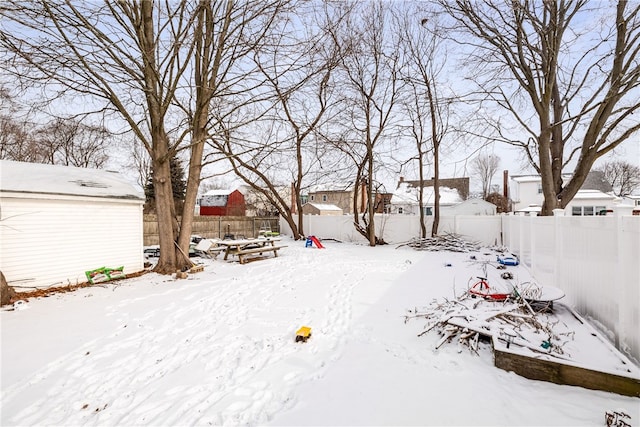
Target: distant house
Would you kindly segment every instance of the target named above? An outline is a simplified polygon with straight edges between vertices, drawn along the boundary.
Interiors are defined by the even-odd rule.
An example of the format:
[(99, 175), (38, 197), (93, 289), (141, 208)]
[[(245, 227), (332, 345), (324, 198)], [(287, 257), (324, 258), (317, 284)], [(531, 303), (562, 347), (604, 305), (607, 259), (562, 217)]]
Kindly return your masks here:
[[(245, 204), (245, 215), (252, 217), (270, 217), (278, 215), (278, 210), (266, 196), (262, 192), (251, 186), (247, 185), (241, 185), (236, 189), (244, 196)], [(276, 186), (275, 188), (279, 196), (284, 200), (290, 200), (291, 196), (289, 186)]]
[[(469, 191), (469, 177), (460, 178), (445, 178), (439, 179), (439, 198), (440, 214), (445, 215), (496, 215), (497, 206), (481, 199), (468, 199)], [(416, 215), (420, 213), (419, 208), (420, 180), (406, 180), (401, 176), (398, 185), (390, 200), (390, 213), (399, 214), (411, 214)], [(435, 201), (434, 179), (423, 181), (422, 193), (424, 214), (428, 216), (434, 215)]]
[(565, 215), (580, 216), (602, 215), (608, 211), (613, 209), (619, 200), (617, 197), (598, 190), (584, 189), (580, 189), (565, 209)]
[[(315, 185), (309, 189), (307, 197), (307, 203), (331, 204), (337, 206), (345, 213), (349, 214), (353, 213), (354, 195), (353, 185), (347, 184), (327, 184), (325, 185)], [(363, 192), (359, 190), (357, 207), (359, 212), (363, 212), (366, 204)]]
[(246, 206), (244, 196), (239, 190), (210, 190), (203, 195), (199, 201), (200, 211), (200, 215), (221, 216), (245, 216), (246, 210)]
[[(300, 195), (304, 203), (334, 204), (342, 210), (344, 214), (354, 214), (354, 205), (355, 193), (353, 184), (342, 184), (334, 183), (332, 184), (323, 184), (315, 185), (309, 188), (306, 194)], [(389, 205), (392, 194), (388, 193), (374, 192), (374, 208), (376, 213), (384, 213), (389, 211)], [(356, 207), (358, 213), (366, 212), (368, 200), (366, 186), (362, 183), (358, 189), (358, 199)]]
[(391, 213), (391, 200), (393, 196), (393, 193), (377, 193), (376, 198), (374, 204), (376, 213)]
[(22, 290), (77, 284), (87, 282), (86, 272), (104, 267), (111, 268), (124, 267), (124, 274), (139, 272), (144, 269), (143, 240), (143, 206), (145, 199), (142, 189), (137, 189), (119, 173), (101, 170), (0, 160), (0, 268), (10, 285)]
[[(469, 196), (469, 182), (470, 182), (468, 177), (463, 177), (459, 178), (439, 178), (439, 187), (444, 187), (457, 190), (458, 193), (462, 200), (466, 200)], [(400, 177), (398, 184), (399, 187), (403, 183), (405, 183), (412, 187), (420, 187), (420, 180), (405, 180), (404, 177)], [(423, 180), (423, 187), (433, 187), (435, 184), (434, 179)]]
[[(390, 206), (390, 213), (397, 214), (409, 214), (416, 215), (420, 213), (419, 206), (419, 188), (412, 186), (410, 182), (405, 181), (401, 181), (398, 187), (391, 197)], [(441, 215), (449, 208), (462, 202), (463, 200), (457, 189), (445, 187), (439, 187)], [(423, 207), (427, 216), (433, 215), (434, 203), (434, 187), (423, 187)]]
[(497, 209), (496, 205), (480, 198), (474, 198), (465, 200), (455, 205), (446, 210), (447, 215), (496, 215)]
[(314, 215), (334, 215), (336, 216), (343, 215), (343, 210), (337, 206), (332, 204), (327, 204), (308, 202), (302, 206), (302, 210), (303, 214)]
[(635, 209), (640, 209), (640, 194), (632, 194), (630, 195), (624, 196), (623, 199), (626, 204), (631, 205), (635, 207)]
[[(583, 185), (565, 209), (565, 215), (596, 215), (603, 211), (612, 210), (619, 200), (612, 193), (613, 188), (604, 178), (601, 171), (590, 171)], [(511, 197), (514, 207), (514, 213), (531, 215), (539, 213), (544, 200), (542, 189), (542, 181), (539, 175), (512, 176)], [(563, 174), (564, 181), (571, 179), (571, 174)]]
[(514, 175), (510, 177), (512, 182), (509, 187), (510, 195), (513, 205), (513, 211), (516, 212), (535, 207), (541, 207), (544, 200), (542, 188), (542, 181), (540, 175)]
[(516, 215), (533, 216), (538, 216), (542, 209), (543, 208), (539, 205), (532, 204), (532, 205), (526, 207), (522, 207), (512, 212)]

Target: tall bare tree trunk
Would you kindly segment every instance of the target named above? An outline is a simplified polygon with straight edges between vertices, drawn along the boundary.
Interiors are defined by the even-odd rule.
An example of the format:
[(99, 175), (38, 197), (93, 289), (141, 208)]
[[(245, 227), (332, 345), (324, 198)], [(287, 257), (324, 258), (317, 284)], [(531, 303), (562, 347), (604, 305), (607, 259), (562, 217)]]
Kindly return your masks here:
[(145, 87), (149, 89), (145, 92), (150, 121), (152, 149), (151, 153), (153, 169), (153, 181), (158, 222), (159, 241), (161, 249), (160, 256), (154, 270), (162, 274), (166, 274), (182, 268), (188, 261), (178, 257), (178, 250), (175, 246), (178, 230), (171, 178), (170, 165), (169, 161), (173, 154), (169, 150), (169, 141), (164, 128), (165, 108), (156, 96), (156, 92), (151, 88), (158, 88), (162, 86), (159, 80), (156, 52), (156, 37), (153, 18), (154, 6), (152, 2), (142, 2), (140, 6), (140, 17), (139, 24), (135, 30), (138, 35), (143, 56), (142, 61)]

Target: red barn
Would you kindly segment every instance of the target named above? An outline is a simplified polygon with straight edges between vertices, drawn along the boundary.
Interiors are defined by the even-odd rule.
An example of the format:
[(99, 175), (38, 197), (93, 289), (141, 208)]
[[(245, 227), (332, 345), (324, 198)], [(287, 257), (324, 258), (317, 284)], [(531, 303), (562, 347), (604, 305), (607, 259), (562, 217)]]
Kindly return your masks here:
[(200, 200), (200, 215), (223, 216), (245, 216), (246, 206), (243, 194), (236, 190), (209, 190)]

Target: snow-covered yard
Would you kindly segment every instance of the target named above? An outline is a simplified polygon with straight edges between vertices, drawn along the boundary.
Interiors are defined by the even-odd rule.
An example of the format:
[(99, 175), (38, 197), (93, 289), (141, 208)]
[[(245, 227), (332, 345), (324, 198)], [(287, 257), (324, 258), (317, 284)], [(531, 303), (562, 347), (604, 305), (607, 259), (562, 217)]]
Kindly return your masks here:
[[(493, 425), (604, 425), (606, 411), (622, 410), (631, 416), (630, 425), (640, 423), (640, 399), (604, 392), (529, 380), (494, 367), (489, 343), (481, 346), (478, 356), (453, 344), (434, 349), (440, 337), (434, 332), (418, 337), (426, 323), (417, 318), (404, 323), (408, 310), (428, 306), (432, 300), (452, 296), (467, 287), (469, 278), (483, 273), (468, 253), (426, 252), (392, 246), (372, 247), (325, 241), (326, 249), (306, 248), (304, 242), (287, 241), (277, 257), (245, 264), (207, 259), (205, 270), (182, 280), (152, 274), (30, 301), (19, 310), (2, 312), (1, 425)], [(305, 343), (295, 343), (295, 332), (302, 324), (312, 327), (312, 337)], [(523, 267), (510, 267), (516, 280), (530, 280)], [(488, 278), (500, 281), (497, 269)], [(590, 348), (584, 347), (585, 358), (589, 360)]]

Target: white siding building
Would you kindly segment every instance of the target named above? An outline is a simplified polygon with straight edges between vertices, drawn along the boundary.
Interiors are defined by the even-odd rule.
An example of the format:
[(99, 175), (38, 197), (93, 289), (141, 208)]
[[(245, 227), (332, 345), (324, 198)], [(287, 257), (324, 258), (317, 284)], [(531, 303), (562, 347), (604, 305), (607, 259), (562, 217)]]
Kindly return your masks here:
[(309, 202), (302, 206), (302, 210), (303, 214), (318, 215), (331, 215), (338, 216), (343, 215), (343, 210), (337, 206), (332, 204), (313, 203)]
[[(565, 208), (564, 214), (568, 216), (596, 215), (603, 211), (614, 210), (621, 200), (611, 194), (611, 186), (602, 180), (601, 172), (591, 171), (583, 186)], [(512, 176), (511, 195), (513, 203), (513, 209), (516, 214), (536, 215), (540, 212), (544, 199), (540, 175)], [(563, 174), (565, 181), (570, 179), (571, 175)]]
[(19, 291), (48, 287), (72, 285), (87, 282), (85, 272), (103, 267), (112, 268), (124, 267), (125, 275), (143, 270), (143, 213), (144, 195), (118, 173), (101, 170), (8, 161), (0, 161), (0, 268), (9, 284)]
[(449, 215), (496, 215), (497, 210), (497, 206), (480, 198), (474, 198), (472, 199), (468, 199), (450, 207), (445, 213)]

